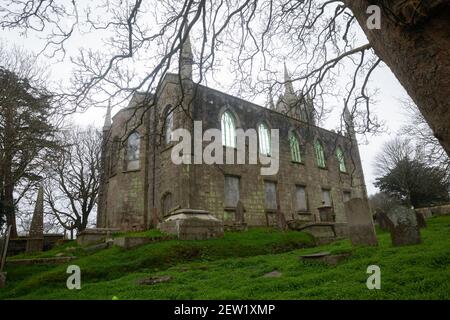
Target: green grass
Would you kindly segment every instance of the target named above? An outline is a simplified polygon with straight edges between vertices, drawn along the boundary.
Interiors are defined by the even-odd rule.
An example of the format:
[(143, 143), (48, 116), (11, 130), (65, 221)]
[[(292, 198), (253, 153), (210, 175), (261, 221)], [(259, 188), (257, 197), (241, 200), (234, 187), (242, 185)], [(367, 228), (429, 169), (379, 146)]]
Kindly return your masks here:
[[(347, 239), (320, 247), (296, 249), (310, 243), (310, 239), (304, 233), (271, 231), (267, 229), (253, 229), (246, 233), (227, 233), (223, 239), (184, 242), (172, 240), (151, 244), (129, 251), (113, 248), (88, 255), (71, 262), (80, 266), (82, 271), (82, 290), (68, 290), (65, 286), (66, 279), (65, 266), (46, 266), (16, 267), (8, 269), (8, 286), (0, 292), (0, 299), (111, 299), (115, 296), (119, 299), (450, 299), (450, 216), (428, 219), (428, 228), (421, 230), (423, 244), (392, 248), (389, 233), (378, 232), (379, 247), (352, 247)], [(299, 255), (327, 250), (334, 253), (351, 252), (351, 258), (335, 266), (299, 260)], [(367, 267), (373, 264), (381, 267), (381, 290), (367, 290)], [(156, 275), (169, 275), (173, 278), (170, 282), (147, 286), (137, 284), (137, 280)], [(274, 270), (280, 271), (283, 275), (278, 278), (267, 278), (263, 275)]]
[(152, 230), (148, 230), (139, 232), (117, 232), (112, 235), (114, 237), (112, 238), (123, 237), (146, 237), (157, 238), (161, 238), (164, 236), (168, 236), (156, 229), (150, 229)]

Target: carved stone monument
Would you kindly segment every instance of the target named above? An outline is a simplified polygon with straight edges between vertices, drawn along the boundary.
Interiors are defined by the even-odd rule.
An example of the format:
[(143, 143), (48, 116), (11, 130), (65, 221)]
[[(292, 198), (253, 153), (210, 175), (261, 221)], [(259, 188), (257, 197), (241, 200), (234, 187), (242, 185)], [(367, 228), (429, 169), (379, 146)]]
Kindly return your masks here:
[(427, 226), (427, 225), (424, 215), (420, 212), (415, 211), (416, 217), (417, 222), (419, 229), (422, 228), (426, 228)]
[(178, 209), (164, 219), (166, 220), (158, 224), (158, 229), (168, 234), (176, 235), (178, 239), (183, 240), (206, 240), (206, 239), (222, 237), (224, 234), (223, 222), (212, 215), (208, 212), (203, 210), (187, 209)]
[(390, 230), (392, 243), (395, 246), (409, 245), (413, 244), (417, 244), (421, 242), (419, 227), (417, 223), (416, 215), (414, 210), (401, 205), (393, 206), (389, 212), (388, 211), (388, 216), (391, 222)]
[(240, 199), (237, 203), (236, 207), (235, 216), (234, 228), (232, 229), (235, 231), (246, 231), (247, 229), (247, 225), (245, 222), (245, 214), (246, 210), (242, 201)]
[(26, 252), (34, 252), (43, 251), (44, 244), (43, 227), (44, 203), (44, 198), (43, 200), (44, 194), (43, 188), (44, 187), (40, 186), (36, 202), (31, 224), (29, 234), (27, 241)]
[(360, 198), (354, 198), (344, 203), (348, 226), (348, 230), (350, 238), (352, 245), (362, 245), (377, 246), (378, 242), (376, 236), (374, 225), (371, 214), (370, 209), (367, 202)]

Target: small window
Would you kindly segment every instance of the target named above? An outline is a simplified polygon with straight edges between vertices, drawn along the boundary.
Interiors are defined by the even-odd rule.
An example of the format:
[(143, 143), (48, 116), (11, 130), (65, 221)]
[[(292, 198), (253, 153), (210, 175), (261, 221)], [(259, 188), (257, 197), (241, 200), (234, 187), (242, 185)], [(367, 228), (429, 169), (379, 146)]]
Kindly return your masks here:
[(326, 167), (326, 165), (324, 151), (322, 144), (317, 140), (316, 139), (315, 145), (315, 149), (317, 164), (319, 167), (324, 168)]
[(276, 184), (275, 182), (266, 181), (265, 184), (265, 208), (268, 210), (275, 210), (277, 209)]
[(224, 201), (225, 207), (234, 208), (236, 207), (240, 197), (239, 182), (239, 177), (231, 176), (225, 176), (225, 180), (224, 193), (225, 197)]
[(127, 144), (126, 157), (127, 163), (126, 170), (134, 170), (139, 169), (140, 147), (140, 136), (137, 132), (133, 132), (128, 138)]
[(302, 158), (300, 154), (300, 145), (297, 138), (293, 133), (289, 138), (289, 143), (291, 147), (291, 155), (292, 161), (297, 162), (302, 162)]
[(336, 156), (338, 160), (339, 164), (339, 171), (342, 172), (347, 172), (347, 168), (345, 166), (345, 162), (344, 153), (341, 148), (337, 148), (336, 151)]
[(269, 130), (266, 124), (262, 123), (261, 123), (258, 128), (259, 140), (259, 145), (260, 153), (264, 155), (270, 155), (271, 153), (271, 146), (270, 135)]
[(306, 192), (306, 188), (303, 186), (296, 186), (295, 199), (295, 210), (297, 211), (301, 211), (305, 212), (308, 211), (307, 200)]
[(230, 114), (231, 113), (227, 111), (222, 114), (221, 121), (222, 142), (223, 146), (225, 146), (235, 148), (236, 146), (236, 127), (234, 117)]
[(350, 200), (351, 198), (351, 192), (349, 191), (344, 191), (343, 194), (343, 201), (346, 202)]
[(168, 144), (172, 141), (173, 125), (173, 111), (171, 106), (167, 107), (167, 113), (165, 118), (164, 127), (164, 135), (165, 143)]
[(331, 206), (331, 194), (330, 190), (322, 189), (322, 205), (325, 206)]

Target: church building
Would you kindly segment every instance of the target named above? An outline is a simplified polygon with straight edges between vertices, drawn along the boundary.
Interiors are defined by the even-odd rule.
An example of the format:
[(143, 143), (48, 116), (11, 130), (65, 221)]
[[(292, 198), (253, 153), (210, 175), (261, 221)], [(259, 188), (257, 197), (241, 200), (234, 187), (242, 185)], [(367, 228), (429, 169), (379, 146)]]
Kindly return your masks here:
[[(97, 220), (97, 228), (119, 228), (123, 230), (143, 230), (148, 229), (180, 209), (204, 210), (223, 221), (224, 225), (233, 224), (238, 200), (245, 207), (245, 221), (248, 226), (271, 226), (276, 224), (278, 211), (283, 214), (286, 221), (315, 222), (324, 220), (320, 209), (328, 208), (337, 227), (345, 231), (346, 219), (343, 203), (351, 198), (361, 198), (367, 202), (367, 196), (359, 152), (351, 116), (347, 109), (345, 113), (346, 132), (341, 134), (318, 127), (315, 119), (314, 102), (308, 97), (296, 94), (286, 66), (284, 68), (284, 92), (277, 102), (264, 107), (202, 85), (194, 84), (192, 77), (193, 58), (189, 40), (184, 43), (180, 57), (180, 74), (166, 74), (159, 89), (152, 94), (136, 93), (127, 107), (119, 111), (111, 119), (111, 110), (108, 109), (103, 130), (102, 168)], [(174, 129), (183, 128), (194, 134), (194, 121), (202, 121), (202, 131), (212, 128), (221, 129), (224, 153), (236, 154), (236, 130), (253, 128), (257, 134), (257, 153), (271, 157), (270, 129), (279, 129), (279, 171), (273, 175), (261, 175), (261, 164), (174, 164), (171, 158), (172, 150), (177, 143), (172, 140)], [(247, 155), (251, 146), (246, 142)], [(203, 141), (203, 148), (209, 144)]]

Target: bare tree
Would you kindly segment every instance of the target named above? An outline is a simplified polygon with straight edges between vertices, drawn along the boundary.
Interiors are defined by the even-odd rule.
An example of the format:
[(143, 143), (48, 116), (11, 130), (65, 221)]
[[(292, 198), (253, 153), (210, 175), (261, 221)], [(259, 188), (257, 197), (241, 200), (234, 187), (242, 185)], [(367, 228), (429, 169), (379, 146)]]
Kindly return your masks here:
[[(253, 94), (276, 93), (282, 83), (275, 80), (273, 66), (279, 66), (284, 58), (302, 63), (291, 79), (300, 85), (298, 93), (313, 100), (320, 114), (326, 94), (345, 96), (344, 103), (359, 120), (361, 133), (376, 130), (378, 125), (370, 111), (373, 90), (369, 90), (370, 77), (382, 61), (389, 67), (412, 98), (446, 152), (450, 155), (449, 107), (450, 39), (448, 32), (449, 0), (302, 0), (249, 0), (235, 1), (223, 0), (211, 1), (201, 0), (123, 1), (105, 0), (98, 4), (88, 4), (74, 1), (10, 0), (0, 9), (0, 26), (46, 35), (45, 53), (52, 57), (65, 57), (67, 42), (77, 34), (96, 34), (104, 38), (104, 47), (101, 52), (85, 49), (73, 61), (78, 68), (73, 79), (74, 89), (62, 96), (66, 102), (81, 108), (97, 104), (105, 105), (107, 100), (112, 98), (118, 103), (127, 99), (136, 91), (153, 91), (160, 86), (164, 74), (173, 68), (174, 55), (180, 53), (189, 33), (198, 45), (196, 61), (197, 83), (204, 82), (208, 71), (213, 72), (226, 58), (238, 77), (233, 88), (241, 95), (246, 90)], [(336, 91), (337, 76), (349, 75), (347, 85)], [(367, 22), (378, 13), (380, 20), (379, 30)], [(142, 73), (134, 66), (139, 60), (148, 70)]]
[(431, 129), (423, 116), (412, 101), (413, 100), (408, 99), (402, 102), (408, 115), (408, 123), (401, 129), (401, 134), (410, 138), (416, 143), (416, 150), (420, 155), (429, 165), (438, 166), (447, 172), (447, 176), (450, 178), (450, 158), (434, 135)]
[(25, 195), (34, 189), (41, 178), (41, 174), (46, 164), (46, 158), (57, 146), (54, 142), (54, 134), (56, 130), (54, 119), (55, 110), (52, 106), (51, 101), (52, 96), (43, 85), (42, 76), (44, 75), (41, 69), (37, 66), (35, 57), (19, 49), (8, 50), (0, 45), (0, 216), (6, 217), (7, 224), (12, 226), (11, 237), (17, 237), (16, 216), (17, 206)]
[(374, 163), (375, 168), (377, 176), (383, 176), (391, 172), (399, 163), (405, 159), (413, 159), (416, 157), (415, 148), (410, 139), (401, 137), (397, 137), (385, 143), (380, 151), (375, 158)]
[(67, 130), (61, 133), (61, 142), (64, 148), (61, 152), (55, 154), (48, 169), (47, 176), (44, 186), (45, 194), (45, 204), (49, 211), (58, 221), (65, 230), (72, 230), (83, 231), (89, 223), (89, 217), (95, 210), (99, 188), (99, 172), (101, 148), (101, 134), (97, 129), (90, 127), (83, 129), (77, 127), (72, 130)]

